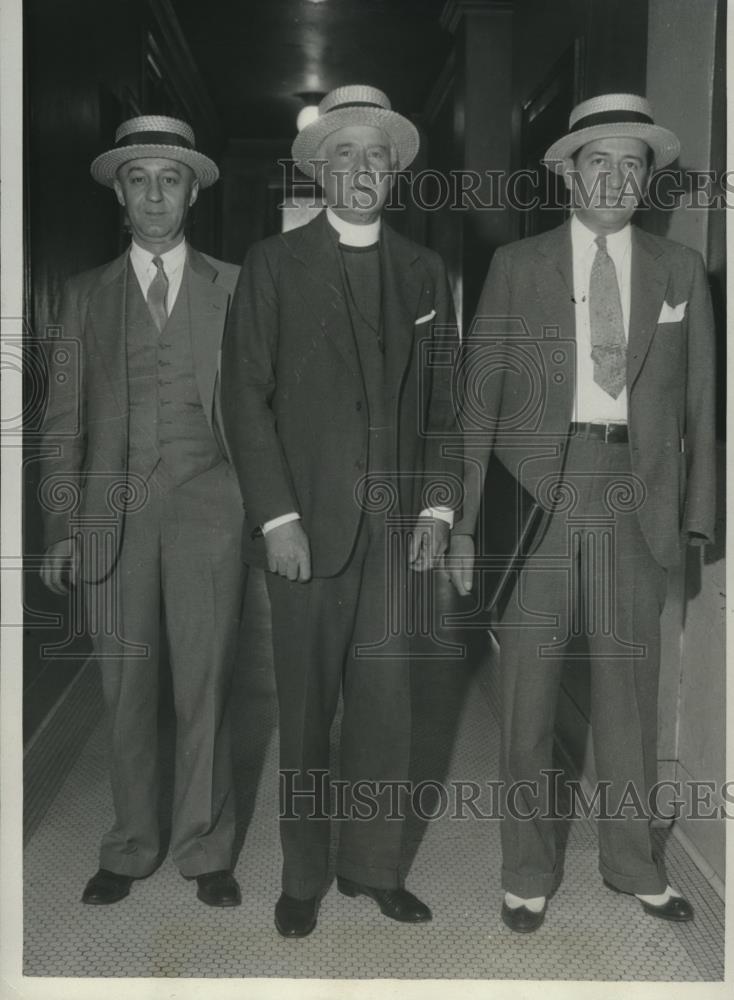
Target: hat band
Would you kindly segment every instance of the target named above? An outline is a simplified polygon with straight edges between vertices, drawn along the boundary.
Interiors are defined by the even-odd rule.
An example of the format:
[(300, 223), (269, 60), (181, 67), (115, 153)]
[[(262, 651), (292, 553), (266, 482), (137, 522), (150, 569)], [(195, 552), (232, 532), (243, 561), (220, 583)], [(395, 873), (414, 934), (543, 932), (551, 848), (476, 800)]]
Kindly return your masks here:
[(370, 107), (382, 110), (388, 110), (382, 105), (376, 102), (364, 101), (351, 101), (338, 104), (328, 109), (327, 114), (333, 111), (346, 108), (357, 107)]
[(639, 112), (613, 110), (589, 115), (578, 120), (570, 129), (571, 134), (581, 129), (597, 125), (608, 124), (641, 123), (653, 125), (653, 120), (649, 115)]
[(154, 131), (143, 131), (129, 134), (118, 141), (115, 148), (122, 148), (127, 146), (140, 145), (164, 145), (181, 147), (189, 150), (193, 150), (193, 146), (179, 134), (166, 132)]

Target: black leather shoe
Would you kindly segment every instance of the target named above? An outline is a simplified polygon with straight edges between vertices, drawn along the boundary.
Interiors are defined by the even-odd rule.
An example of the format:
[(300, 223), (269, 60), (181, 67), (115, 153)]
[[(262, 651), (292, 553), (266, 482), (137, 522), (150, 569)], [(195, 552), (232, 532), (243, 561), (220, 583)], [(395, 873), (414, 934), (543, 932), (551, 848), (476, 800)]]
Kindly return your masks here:
[(88, 882), (83, 893), (81, 901), (86, 904), (101, 905), (113, 904), (125, 898), (129, 893), (133, 878), (129, 876), (121, 875), (106, 869), (101, 868)]
[[(694, 911), (692, 906), (683, 896), (671, 896), (666, 903), (657, 905), (640, 899), (639, 901), (644, 911), (648, 914), (655, 917), (676, 922), (688, 922), (694, 920)], [(622, 894), (635, 895), (630, 893), (625, 893), (604, 879), (604, 885), (612, 891)]]
[(433, 918), (430, 909), (415, 896), (404, 888), (386, 889), (375, 888), (357, 883), (345, 878), (337, 876), (337, 885), (339, 892), (350, 897), (364, 895), (376, 901), (382, 913), (389, 918), (403, 922), (427, 922)]
[(538, 929), (544, 921), (547, 908), (547, 904), (544, 905), (542, 910), (536, 912), (522, 905), (514, 908), (509, 906), (503, 901), (501, 916), (503, 921), (512, 931), (520, 933), (530, 933)]
[(220, 870), (206, 873), (195, 876), (198, 885), (197, 898), (209, 906), (225, 907), (238, 906), (241, 902), (241, 896), (239, 886), (232, 873), (226, 870)]
[(275, 927), (282, 936), (291, 938), (304, 937), (310, 934), (316, 926), (318, 907), (318, 901), (317, 897), (301, 900), (282, 893), (275, 907)]

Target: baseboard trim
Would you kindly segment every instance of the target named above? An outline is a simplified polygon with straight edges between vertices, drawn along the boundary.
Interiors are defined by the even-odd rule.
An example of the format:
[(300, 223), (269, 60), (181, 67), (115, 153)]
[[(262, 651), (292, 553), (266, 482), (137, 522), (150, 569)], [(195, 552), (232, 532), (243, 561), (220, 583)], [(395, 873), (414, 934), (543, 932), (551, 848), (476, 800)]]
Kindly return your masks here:
[(99, 671), (95, 660), (90, 657), (84, 664), (73, 681), (64, 692), (24, 749), (24, 778), (23, 791), (24, 813), (24, 846), (31, 839), (104, 711)]
[(676, 838), (687, 855), (721, 900), (725, 903), (725, 884), (723, 880), (716, 872), (679, 825), (678, 823), (673, 823), (671, 830), (672, 835)]

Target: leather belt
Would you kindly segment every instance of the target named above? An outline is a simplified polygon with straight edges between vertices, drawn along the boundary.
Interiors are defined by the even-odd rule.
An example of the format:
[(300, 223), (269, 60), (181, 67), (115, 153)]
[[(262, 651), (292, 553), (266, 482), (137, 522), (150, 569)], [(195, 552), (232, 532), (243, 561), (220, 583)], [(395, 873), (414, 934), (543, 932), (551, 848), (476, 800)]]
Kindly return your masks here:
[(608, 443), (625, 443), (629, 441), (628, 427), (626, 424), (612, 423), (572, 422), (569, 428), (570, 434), (581, 438), (598, 440)]

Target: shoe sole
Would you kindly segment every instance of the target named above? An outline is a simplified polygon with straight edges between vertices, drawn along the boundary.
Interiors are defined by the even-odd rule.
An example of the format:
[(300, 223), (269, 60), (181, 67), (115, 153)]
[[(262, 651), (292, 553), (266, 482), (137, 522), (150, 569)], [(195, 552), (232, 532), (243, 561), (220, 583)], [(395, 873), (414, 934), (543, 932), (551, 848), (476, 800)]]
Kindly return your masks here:
[[(661, 912), (659, 908), (642, 900), (638, 900), (645, 914), (655, 918), (677, 923), (690, 922), (694, 919), (694, 914), (678, 916)], [(604, 886), (614, 892), (621, 895), (629, 895), (636, 899), (633, 893), (626, 893), (616, 887), (605, 879), (603, 879)]]
[(212, 907), (225, 908), (229, 908), (239, 906), (241, 903), (241, 898), (238, 898), (230, 900), (214, 901), (206, 898), (197, 891), (197, 899), (207, 905)]
[(385, 911), (377, 900), (368, 893), (350, 886), (344, 887), (337, 882), (338, 891), (342, 894), (350, 898), (355, 898), (362, 896), (375, 902), (383, 915), (398, 922), (409, 923), (426, 923), (432, 921), (432, 915), (409, 918), (402, 918)]
[(81, 902), (86, 905), (97, 905), (95, 906), (113, 905), (127, 898), (131, 893), (127, 892), (113, 899), (105, 899), (105, 900), (93, 898), (86, 898), (82, 897)]
[(678, 923), (690, 922), (694, 919), (694, 915), (676, 915), (663, 913), (650, 904), (646, 904), (640, 900), (644, 913), (652, 917)]
[(276, 929), (281, 936), (285, 938), (297, 939), (306, 937), (312, 933), (316, 926), (316, 919), (313, 923), (307, 930), (301, 931), (283, 930), (276, 919), (274, 922)]
[(114, 905), (118, 903), (127, 898), (127, 893), (126, 896), (120, 897), (113, 900), (82, 899), (82, 903), (86, 905), (103, 906)]

